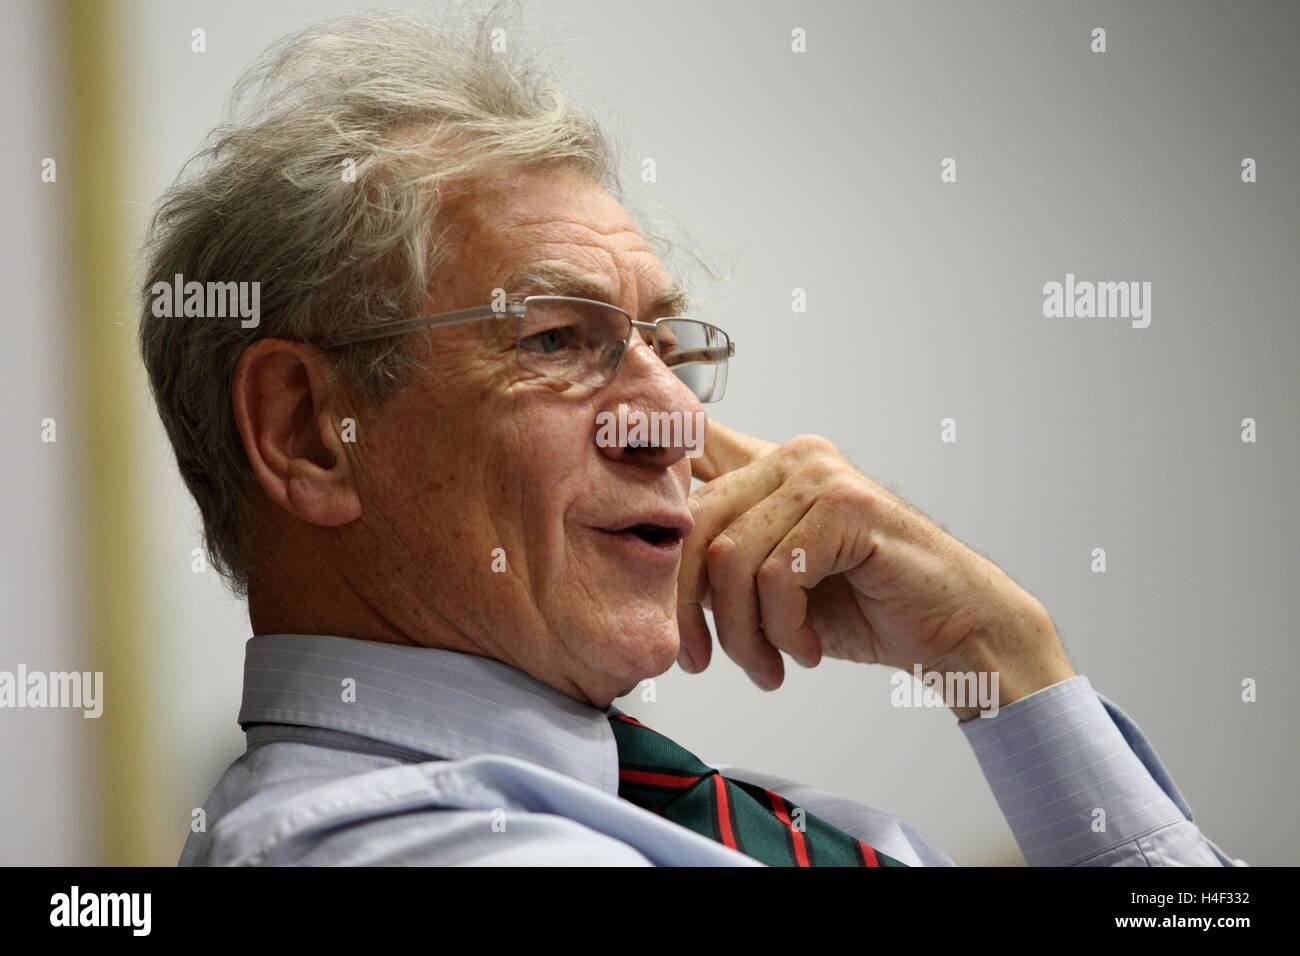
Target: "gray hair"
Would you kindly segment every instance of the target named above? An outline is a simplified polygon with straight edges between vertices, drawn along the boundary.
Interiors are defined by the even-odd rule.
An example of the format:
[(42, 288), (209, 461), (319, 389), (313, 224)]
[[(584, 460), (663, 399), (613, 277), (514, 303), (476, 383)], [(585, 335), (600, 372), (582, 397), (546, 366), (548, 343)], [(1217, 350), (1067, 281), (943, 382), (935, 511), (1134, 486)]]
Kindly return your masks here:
[[(453, 13), (441, 21), (390, 13), (360, 15), (327, 22), (281, 40), (258, 60), (235, 87), (228, 121), (217, 129), (163, 197), (150, 225), (145, 252), (140, 348), (158, 411), (173, 447), (181, 475), (200, 509), (210, 561), (237, 593), (246, 593), (253, 562), (251, 535), (260, 495), (235, 424), (230, 392), (240, 353), (259, 338), (284, 338), (322, 344), (354, 328), (416, 314), (450, 251), (438, 227), (440, 186), (502, 169), (570, 164), (618, 194), (611, 146), (595, 118), (568, 104), (560, 91), (557, 65), (526, 49), (516, 12), (497, 5), (482, 14)], [(245, 329), (238, 320), (156, 317), (151, 307), (151, 288), (180, 274), (186, 282), (260, 281), (260, 323)], [(414, 360), (400, 339), (339, 349), (336, 370), (367, 401), (380, 402), (404, 384)]]

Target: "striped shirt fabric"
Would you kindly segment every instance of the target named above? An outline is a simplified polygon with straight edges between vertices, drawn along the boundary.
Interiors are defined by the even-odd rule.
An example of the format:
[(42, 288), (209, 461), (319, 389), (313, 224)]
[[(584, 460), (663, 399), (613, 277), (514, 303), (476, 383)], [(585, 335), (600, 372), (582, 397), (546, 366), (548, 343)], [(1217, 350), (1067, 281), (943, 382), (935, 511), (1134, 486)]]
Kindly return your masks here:
[[(499, 661), (456, 652), (315, 635), (260, 635), (247, 642), (241, 722), (248, 748), (221, 776), (204, 805), (202, 832), (191, 832), (179, 861), (183, 865), (635, 865), (756, 866), (759, 861), (619, 797), (619, 757), (610, 717), (622, 712), (592, 708)], [(1182, 795), (1135, 724), (1080, 676), (1052, 685), (985, 718), (959, 723), (1030, 865), (1238, 865), (1201, 834)], [(731, 779), (762, 788), (907, 866), (954, 865), (950, 858), (901, 817), (777, 775), (715, 762), (709, 764)], [(1105, 810), (1105, 826), (1096, 826), (1098, 808)]]

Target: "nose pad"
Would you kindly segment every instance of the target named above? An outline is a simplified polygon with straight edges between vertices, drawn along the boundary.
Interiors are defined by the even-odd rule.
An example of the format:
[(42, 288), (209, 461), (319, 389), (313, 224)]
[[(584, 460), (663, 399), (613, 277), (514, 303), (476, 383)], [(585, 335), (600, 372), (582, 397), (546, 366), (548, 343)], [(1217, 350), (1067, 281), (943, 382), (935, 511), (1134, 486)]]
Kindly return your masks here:
[(652, 377), (654, 384), (650, 387), (663, 395), (659, 399), (667, 411), (688, 405), (693, 409), (700, 409), (700, 403), (692, 390), (664, 363), (652, 341), (646, 341), (641, 330), (635, 330), (631, 344), (626, 350), (614, 384), (619, 385), (618, 378), (631, 379), (642, 376)]

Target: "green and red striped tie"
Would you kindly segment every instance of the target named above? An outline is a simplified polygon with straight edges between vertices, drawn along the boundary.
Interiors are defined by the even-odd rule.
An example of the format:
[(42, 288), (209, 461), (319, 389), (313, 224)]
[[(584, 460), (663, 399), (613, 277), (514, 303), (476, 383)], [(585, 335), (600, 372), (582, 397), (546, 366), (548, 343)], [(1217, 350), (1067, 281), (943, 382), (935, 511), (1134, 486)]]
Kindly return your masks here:
[(624, 713), (609, 715), (617, 746), (620, 766), (619, 796), (771, 866), (849, 866), (883, 867), (906, 866), (763, 787), (727, 778), (669, 739)]

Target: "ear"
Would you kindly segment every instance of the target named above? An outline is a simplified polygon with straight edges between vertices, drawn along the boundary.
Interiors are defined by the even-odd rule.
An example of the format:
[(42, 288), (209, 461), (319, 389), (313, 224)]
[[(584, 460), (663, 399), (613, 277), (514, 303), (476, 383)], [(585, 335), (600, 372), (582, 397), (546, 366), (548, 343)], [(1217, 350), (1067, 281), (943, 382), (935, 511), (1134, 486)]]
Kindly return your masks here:
[(269, 498), (286, 511), (311, 524), (329, 527), (347, 524), (361, 516), (361, 504), (353, 471), (339, 432), (340, 409), (336, 407), (337, 390), (330, 387), (331, 362), (322, 350), (303, 343), (277, 339), (262, 339), (245, 349), (235, 369), (232, 397), (237, 426), (254, 475)]

